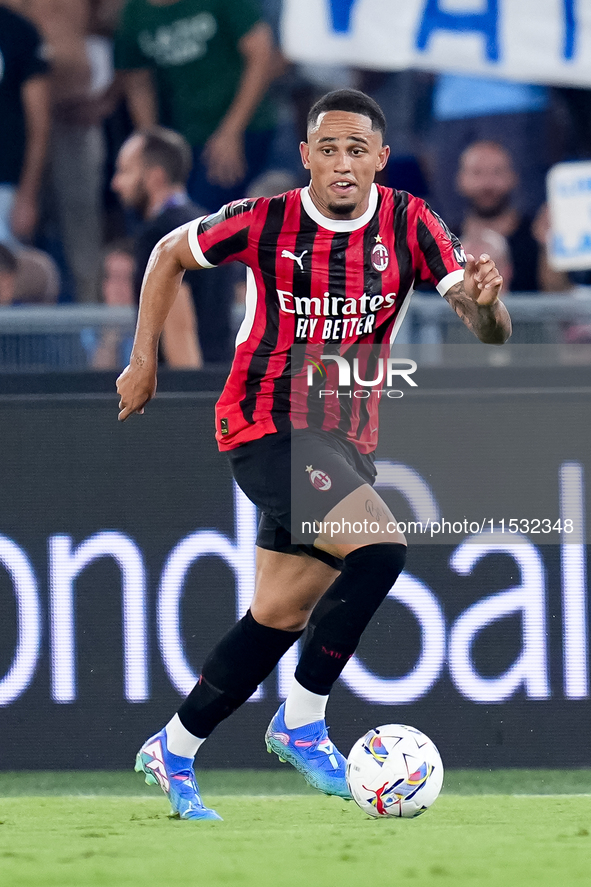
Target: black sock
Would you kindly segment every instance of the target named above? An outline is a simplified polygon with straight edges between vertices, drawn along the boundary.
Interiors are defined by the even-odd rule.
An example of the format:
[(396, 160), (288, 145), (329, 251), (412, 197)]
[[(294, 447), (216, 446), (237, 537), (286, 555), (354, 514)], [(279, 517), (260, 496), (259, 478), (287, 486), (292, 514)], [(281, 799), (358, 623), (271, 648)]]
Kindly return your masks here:
[(384, 543), (365, 546), (355, 550), (345, 557), (342, 572), (316, 606), (312, 614), (304, 647), (295, 674), (296, 679), (303, 687), (316, 694), (327, 695), (355, 650), (367, 625), (403, 569), (406, 556), (406, 545), (394, 543)]
[(247, 700), (255, 691), (260, 683), (267, 678), (284, 654), (301, 635), (302, 631), (289, 632), (262, 625), (255, 621), (249, 609), (244, 617), (223, 637), (206, 659), (200, 679), (178, 710), (179, 719), (185, 728), (196, 737), (206, 738), (217, 725)]

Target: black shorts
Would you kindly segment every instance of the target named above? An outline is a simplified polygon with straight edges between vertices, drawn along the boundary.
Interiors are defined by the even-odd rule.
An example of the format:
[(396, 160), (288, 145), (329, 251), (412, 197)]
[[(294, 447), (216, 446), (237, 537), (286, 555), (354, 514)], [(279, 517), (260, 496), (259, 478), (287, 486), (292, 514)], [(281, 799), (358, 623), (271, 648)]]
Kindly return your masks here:
[(341, 500), (364, 484), (374, 485), (376, 475), (374, 454), (361, 454), (353, 444), (328, 432), (305, 429), (267, 435), (258, 440), (250, 442), (228, 452), (232, 473), (238, 485), (261, 512), (256, 544), (262, 548), (283, 553), (306, 553), (338, 569), (343, 562), (313, 546), (313, 540), (319, 533), (303, 531), (302, 526), (315, 521), (321, 521)]

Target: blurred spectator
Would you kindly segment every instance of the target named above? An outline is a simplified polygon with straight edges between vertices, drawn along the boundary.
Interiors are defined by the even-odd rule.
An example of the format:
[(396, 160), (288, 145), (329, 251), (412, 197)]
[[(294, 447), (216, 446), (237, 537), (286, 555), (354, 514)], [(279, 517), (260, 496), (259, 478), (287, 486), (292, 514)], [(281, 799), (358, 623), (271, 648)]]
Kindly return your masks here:
[(4, 306), (13, 304), (15, 297), (16, 282), (18, 265), (15, 254), (4, 244), (0, 243), (0, 305)]
[(245, 196), (248, 198), (271, 197), (285, 192), (298, 187), (298, 182), (296, 178), (290, 170), (278, 169), (273, 169), (264, 173), (252, 182)]
[(483, 237), (483, 232), (492, 231), (506, 239), (509, 249), (509, 262), (512, 270), (511, 279), (511, 290), (517, 292), (554, 291), (568, 289), (570, 285), (566, 275), (552, 271), (548, 265), (546, 253), (546, 229), (544, 225), (544, 209), (539, 210), (535, 219), (519, 210), (514, 203), (515, 195), (519, 180), (508, 151), (499, 143), (492, 141), (477, 141), (464, 150), (461, 156), (457, 178), (457, 191), (466, 201), (467, 211), (461, 224), (453, 226), (460, 231), (463, 241), (477, 241)]
[[(15, 306), (55, 302), (60, 288), (59, 274), (54, 262), (48, 255), (39, 250), (30, 247), (20, 246), (13, 250), (0, 243), (0, 309)], [(0, 366), (3, 371), (19, 369), (23, 366), (45, 365), (60, 366), (60, 355), (64, 352), (60, 347), (60, 336), (25, 332), (6, 332), (0, 331)], [(75, 355), (76, 350), (68, 347), (67, 352), (70, 359)]]
[(57, 265), (51, 256), (42, 250), (27, 246), (19, 248), (16, 252), (18, 267), (15, 295), (16, 302), (20, 304), (53, 304), (57, 302), (60, 291), (60, 273)]
[(10, 249), (4, 244), (0, 244), (0, 305), (16, 304), (50, 304), (56, 301), (59, 293), (60, 285), (59, 271), (51, 257), (42, 251), (31, 247), (20, 246), (15, 249)]
[(113, 79), (112, 63), (109, 48), (101, 38), (90, 36), (91, 0), (22, 0), (31, 18), (43, 34), (49, 46), (52, 60), (51, 79), (52, 109), (52, 124), (46, 212), (48, 216), (50, 238), (62, 245), (66, 263), (73, 277), (76, 299), (81, 302), (97, 302), (100, 290), (100, 253), (102, 242), (102, 193), (105, 150), (101, 122), (111, 105), (102, 101)]
[(187, 187), (192, 200), (215, 212), (224, 203), (244, 196), (249, 182), (265, 169), (275, 124), (273, 107), (264, 97), (273, 76), (276, 59), (270, 26), (262, 20), (260, 7), (254, 0), (126, 0), (116, 40), (115, 67), (125, 72), (124, 80), (129, 109), (134, 125), (139, 129), (160, 123), (181, 132), (193, 148), (193, 167)]
[(33, 236), (38, 220), (38, 198), (46, 156), (49, 127), (49, 105), (48, 70), (45, 47), (38, 32), (31, 22), (15, 12), (0, 5), (0, 117), (4, 134), (0, 140), (0, 242), (13, 243), (18, 239), (27, 240)]
[(103, 250), (102, 269), (102, 300), (105, 305), (118, 307), (125, 306), (136, 306), (135, 289), (135, 248), (132, 239), (121, 239), (107, 244)]
[[(134, 285), (135, 264), (134, 247), (132, 241), (120, 240), (107, 245), (103, 251), (102, 272), (102, 295), (104, 304), (113, 307), (128, 307), (135, 306)], [(120, 369), (128, 364), (133, 342), (133, 336), (122, 332), (121, 327), (107, 327), (103, 328), (99, 341), (93, 330), (86, 331), (85, 347), (90, 354), (90, 363), (93, 368), (101, 370)]]
[[(124, 205), (136, 209), (145, 221), (136, 240), (135, 296), (138, 301), (144, 272), (153, 248), (165, 234), (205, 213), (189, 200), (185, 187), (192, 160), (190, 147), (181, 135), (171, 130), (155, 126), (134, 134), (125, 142), (119, 153), (112, 187)], [(209, 363), (229, 359), (230, 345), (229, 319), (231, 292), (222, 298), (207, 286), (206, 276), (198, 272), (187, 272), (177, 298), (165, 324), (162, 342), (165, 357), (170, 366), (200, 367), (204, 356)], [(198, 320), (199, 347), (196, 331), (195, 312)]]
[(90, 8), (90, 29), (92, 34), (99, 34), (108, 37), (112, 37), (117, 27), (125, 0), (89, 0)]
[(468, 145), (476, 141), (492, 140), (503, 145), (513, 159), (519, 178), (516, 186), (515, 201), (517, 208), (528, 214), (534, 214), (544, 199), (545, 187), (545, 175), (548, 165), (547, 110), (548, 104), (548, 91), (546, 87), (510, 81), (444, 73), (437, 76), (433, 97), (433, 165), (432, 202), (435, 209), (446, 219), (458, 219), (462, 207), (453, 189), (453, 172), (457, 167), (459, 157)]

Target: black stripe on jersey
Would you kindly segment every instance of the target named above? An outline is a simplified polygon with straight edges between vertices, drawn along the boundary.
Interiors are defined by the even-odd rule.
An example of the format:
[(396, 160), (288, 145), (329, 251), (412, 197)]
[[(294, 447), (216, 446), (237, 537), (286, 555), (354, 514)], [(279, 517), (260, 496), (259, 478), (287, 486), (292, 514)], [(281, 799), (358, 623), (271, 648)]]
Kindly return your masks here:
[(394, 244), (399, 273), (399, 294), (406, 295), (413, 286), (415, 272), (413, 266), (412, 254), (408, 241), (408, 212), (409, 194), (405, 191), (394, 191)]
[[(294, 299), (294, 305), (298, 304), (295, 299), (309, 299), (311, 295), (312, 268), (312, 258), (315, 240), (318, 230), (318, 226), (305, 211), (300, 200), (300, 214), (299, 227), (294, 248), (295, 254), (301, 256), (305, 251), (309, 261), (309, 268), (304, 273), (294, 264), (294, 271), (292, 288)], [(300, 373), (304, 365), (306, 356), (304, 345), (307, 339), (307, 335), (300, 339), (296, 338), (298, 316), (296, 315), (294, 322), (296, 326), (294, 333), (294, 344), (302, 343), (299, 348), (290, 349), (282, 375), (275, 380), (274, 387), (274, 397), (272, 415), (276, 428), (281, 419), (280, 413), (290, 408), (292, 379)]]
[(246, 227), (214, 245), (204, 252), (204, 256), (209, 263), (213, 265), (218, 265), (227, 258), (233, 255), (237, 255), (242, 252), (247, 248), (250, 227)]
[[(329, 258), (329, 292), (343, 292), (345, 297), (349, 297), (346, 275), (346, 255), (350, 240), (350, 233), (339, 233), (334, 235)], [(338, 429), (346, 435), (350, 428), (352, 415), (353, 405), (352, 399), (344, 398), (339, 400), (340, 414)], [(338, 344), (335, 344), (335, 353), (339, 354), (341, 349)], [(343, 301), (339, 306), (339, 313), (342, 317)]]
[(438, 213), (433, 210), (427, 203), (426, 208), (431, 214), (435, 219), (443, 230), (446, 235), (448, 236), (454, 247), (458, 247), (461, 248), (461, 243), (458, 237), (454, 234), (451, 231), (447, 225)]
[[(371, 381), (377, 378), (378, 372), (378, 362), (380, 355), (380, 349), (378, 345), (372, 345), (366, 344), (363, 349), (363, 352), (359, 361), (359, 378)], [(364, 398), (357, 401), (359, 404), (359, 422), (355, 435), (357, 439), (361, 438), (364, 430), (370, 419), (369, 408), (369, 399)]]
[(265, 285), (265, 329), (258, 346), (252, 356), (245, 383), (246, 393), (240, 404), (245, 420), (251, 424), (261, 383), (267, 371), (269, 359), (277, 344), (280, 318), (276, 282), (276, 263), (277, 243), (283, 226), (286, 204), (284, 197), (277, 197), (270, 200), (266, 218), (259, 240), (258, 249), (258, 261)]
[(417, 219), (417, 237), (419, 246), (425, 257), (429, 269), (434, 278), (438, 281), (442, 279), (449, 273), (443, 260), (439, 246), (435, 238), (427, 226), (422, 219)]
[(198, 226), (198, 233), (202, 233), (208, 231), (217, 224), (231, 218), (249, 211), (252, 207), (256, 199), (253, 198), (235, 202), (222, 206), (220, 210), (205, 217)]
[[(360, 402), (353, 399), (352, 393), (357, 387), (352, 377), (350, 389), (351, 397), (345, 396), (339, 399), (340, 416), (338, 426), (339, 430), (345, 437), (351, 428), (354, 403)], [(359, 348), (359, 343), (353, 343), (347, 350), (345, 355), (352, 372), (354, 359), (358, 356)], [(339, 353), (338, 345), (335, 352)]]

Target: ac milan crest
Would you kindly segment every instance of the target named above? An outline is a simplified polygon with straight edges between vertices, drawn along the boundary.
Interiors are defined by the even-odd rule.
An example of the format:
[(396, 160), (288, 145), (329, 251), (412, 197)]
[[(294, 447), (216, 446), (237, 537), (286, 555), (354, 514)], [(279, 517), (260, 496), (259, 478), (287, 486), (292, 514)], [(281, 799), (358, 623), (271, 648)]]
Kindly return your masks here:
[(327, 491), (331, 488), (332, 484), (330, 476), (321, 470), (313, 470), (309, 475), (310, 481), (314, 488), (320, 491)]
[(385, 271), (389, 263), (389, 254), (386, 246), (382, 243), (376, 243), (371, 252), (371, 257), (372, 267), (379, 272)]

